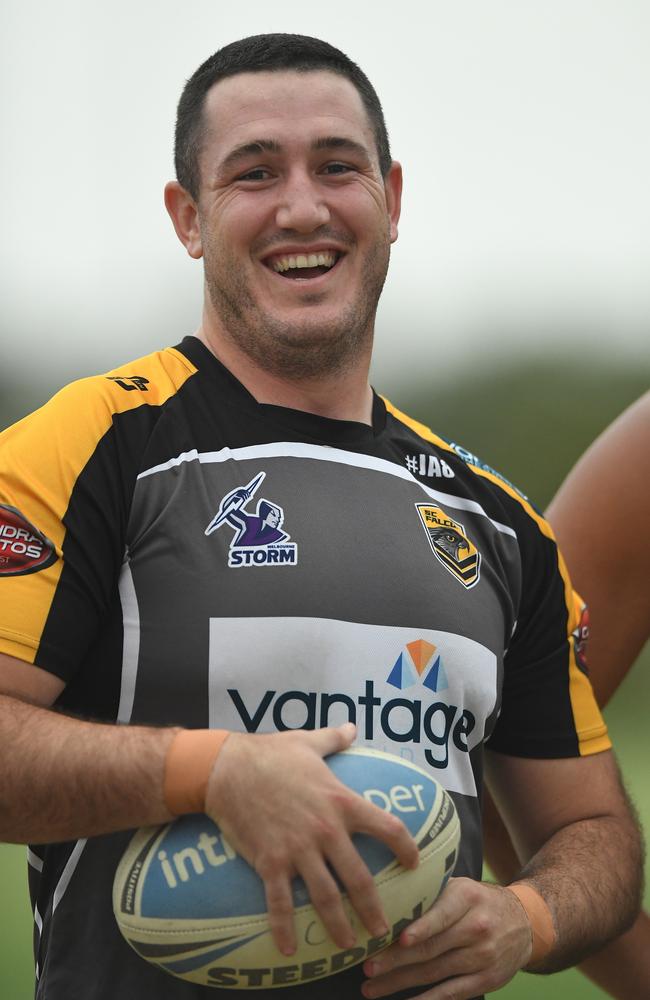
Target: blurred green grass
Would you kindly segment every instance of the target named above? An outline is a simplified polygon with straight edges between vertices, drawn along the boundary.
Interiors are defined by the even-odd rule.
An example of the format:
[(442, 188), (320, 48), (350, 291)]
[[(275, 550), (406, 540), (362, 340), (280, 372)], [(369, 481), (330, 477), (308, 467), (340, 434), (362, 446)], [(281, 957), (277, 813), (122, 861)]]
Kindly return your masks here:
[(0, 844), (0, 884), (2, 888), (2, 902), (0, 906), (0, 996), (5, 1000), (31, 1000), (34, 994), (33, 981), (32, 934), (33, 923), (28, 899), (26, 849), (21, 846)]
[[(539, 506), (545, 506), (572, 465), (597, 434), (650, 385), (650, 367), (642, 362), (634, 369), (591, 367), (579, 358), (541, 359), (498, 370), (466, 374), (462, 381), (446, 376), (432, 379), (431, 384), (398, 396), (390, 393), (390, 387), (382, 386), (396, 406), (473, 451), (523, 489)], [(25, 848), (0, 844), (0, 1000), (29, 1000), (33, 999), (32, 922), (27, 890)], [(646, 707), (650, 702), (650, 649), (646, 650), (605, 713), (626, 780), (646, 829), (650, 831), (650, 787), (647, 781), (648, 740)], [(549, 978), (520, 974), (498, 994), (506, 1000), (547, 1000), (552, 990), (553, 1000), (601, 1000), (606, 995), (573, 969)], [(29, 387), (0, 385), (0, 428), (44, 402), (59, 386), (42, 384)], [(650, 892), (646, 890), (645, 905), (650, 909)]]

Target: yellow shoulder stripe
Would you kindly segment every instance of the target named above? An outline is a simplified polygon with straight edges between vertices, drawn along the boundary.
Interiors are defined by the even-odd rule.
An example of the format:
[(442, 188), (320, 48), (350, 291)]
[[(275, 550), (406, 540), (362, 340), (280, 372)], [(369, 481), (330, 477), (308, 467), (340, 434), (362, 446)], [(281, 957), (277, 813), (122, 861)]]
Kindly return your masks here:
[(606, 725), (596, 701), (591, 682), (577, 663), (576, 648), (572, 635), (581, 623), (585, 603), (578, 593), (571, 588), (567, 570), (562, 557), (558, 552), (561, 572), (568, 588), (569, 610), (568, 629), (570, 654), (569, 663), (569, 694), (575, 727), (579, 742), (579, 751), (581, 756), (597, 753), (611, 748), (611, 743)]
[(389, 400), (382, 396), (382, 398), (387, 410), (398, 420), (403, 423), (425, 440), (436, 445), (449, 452), (455, 452), (448, 442), (438, 436), (427, 426), (409, 417), (393, 405)]

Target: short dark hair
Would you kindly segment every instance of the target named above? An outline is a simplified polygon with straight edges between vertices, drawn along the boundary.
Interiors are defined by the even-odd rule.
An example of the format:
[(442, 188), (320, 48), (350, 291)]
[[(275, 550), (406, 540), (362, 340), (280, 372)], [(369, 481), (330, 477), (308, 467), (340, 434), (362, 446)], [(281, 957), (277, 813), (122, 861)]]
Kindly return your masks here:
[(373, 128), (381, 173), (385, 178), (391, 166), (389, 141), (382, 108), (375, 90), (359, 66), (342, 52), (326, 42), (316, 38), (295, 34), (275, 33), (251, 36), (226, 45), (207, 59), (187, 81), (178, 104), (175, 135), (175, 165), (177, 181), (197, 200), (200, 187), (199, 157), (203, 135), (203, 108), (206, 94), (214, 84), (221, 80), (241, 73), (288, 70), (303, 72), (325, 70), (338, 74), (348, 79), (358, 91)]

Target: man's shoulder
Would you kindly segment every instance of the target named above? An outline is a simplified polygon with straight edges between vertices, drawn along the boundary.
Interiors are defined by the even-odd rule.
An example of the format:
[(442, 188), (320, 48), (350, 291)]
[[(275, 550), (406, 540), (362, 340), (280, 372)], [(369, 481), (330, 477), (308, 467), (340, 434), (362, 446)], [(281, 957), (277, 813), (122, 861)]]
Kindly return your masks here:
[[(123, 429), (119, 436), (120, 448), (134, 454), (144, 446), (166, 403), (175, 396), (197, 369), (177, 348), (168, 348), (142, 357), (104, 373), (78, 379), (67, 384), (42, 406), (2, 432), (1, 439), (3, 461), (10, 465), (23, 460), (27, 454), (42, 472), (50, 468), (55, 479), (63, 468), (74, 479), (92, 456), (105, 449), (111, 431), (117, 427)], [(64, 489), (72, 488), (72, 481)]]
[(174, 395), (197, 370), (178, 348), (167, 347), (127, 362), (107, 371), (82, 378), (69, 383), (53, 398), (64, 404), (69, 401), (101, 404), (115, 413), (136, 408), (142, 404), (161, 405)]
[(39, 433), (52, 433), (56, 428), (78, 436), (84, 430), (99, 438), (119, 415), (138, 410), (143, 406), (160, 407), (176, 394), (198, 369), (176, 348), (164, 348), (104, 372), (76, 379), (63, 386), (42, 406), (8, 430), (4, 434), (26, 433), (30, 428)]

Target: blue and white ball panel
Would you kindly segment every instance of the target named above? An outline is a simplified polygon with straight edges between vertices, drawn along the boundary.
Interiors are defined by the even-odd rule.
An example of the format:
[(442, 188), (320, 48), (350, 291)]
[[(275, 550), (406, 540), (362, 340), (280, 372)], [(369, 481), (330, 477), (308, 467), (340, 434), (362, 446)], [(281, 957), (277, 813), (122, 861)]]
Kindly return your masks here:
[(294, 878), (293, 891), (298, 948), (294, 956), (285, 957), (275, 948), (268, 923), (263, 882), (251, 867), (229, 845), (216, 825), (205, 815), (185, 816), (162, 828), (144, 828), (134, 836), (121, 861), (115, 877), (113, 899), (115, 915), (122, 934), (140, 956), (176, 976), (207, 986), (250, 989), (299, 984), (330, 975), (362, 961), (397, 938), (406, 925), (432, 905), (454, 869), (461, 827), (452, 801), (442, 786), (418, 766), (390, 755), (364, 749), (353, 749), (327, 758), (327, 763), (341, 781), (373, 803), (400, 816), (420, 847), (420, 863), (416, 871), (405, 871), (386, 846), (367, 835), (355, 835), (354, 842), (375, 879), (392, 931), (381, 939), (372, 939), (346, 901), (346, 908), (358, 939), (355, 948), (340, 950), (329, 937), (311, 905), (304, 882)]

